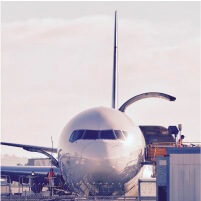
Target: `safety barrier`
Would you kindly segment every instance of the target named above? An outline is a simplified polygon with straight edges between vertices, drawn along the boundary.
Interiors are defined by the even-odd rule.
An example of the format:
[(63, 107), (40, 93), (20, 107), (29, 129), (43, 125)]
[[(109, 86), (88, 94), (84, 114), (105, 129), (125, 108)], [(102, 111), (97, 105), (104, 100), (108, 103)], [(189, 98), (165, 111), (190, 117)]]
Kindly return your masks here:
[(102, 201), (106, 200), (111, 201), (130, 201), (128, 200), (139, 201), (143, 200), (150, 201), (156, 201), (156, 197), (139, 197), (141, 198), (134, 196), (120, 196), (122, 197), (116, 196), (21, 196), (13, 195), (9, 197), (1, 197), (1, 199), (2, 201), (15, 200), (25, 200), (34, 201), (41, 200), (48, 201), (52, 200), (71, 201), (80, 201), (84, 200), (85, 201), (92, 200), (97, 201), (101, 200)]
[[(28, 184), (22, 183), (26, 180), (24, 179), (30, 178), (26, 176), (19, 176), (18, 182), (10, 183), (9, 184), (10, 180), (9, 177), (5, 175), (4, 178), (6, 181), (6, 183), (4, 183), (4, 186), (8, 185), (8, 189), (3, 194), (1, 190), (1, 200), (5, 201), (10, 200), (28, 200), (32, 201), (41, 200), (69, 200), (73, 201), (86, 200), (96, 200), (94, 201), (101, 200), (134, 200), (138, 201), (143, 200), (151, 200), (155, 201), (157, 197), (151, 196), (154, 194), (149, 194), (149, 198), (146, 193), (145, 195), (143, 192), (144, 191), (142, 185), (141, 187), (141, 183), (148, 182), (144, 180), (139, 180), (139, 194), (140, 196), (93, 196), (87, 196), (67, 195), (60, 195), (52, 194), (48, 184), (48, 186), (44, 186), (46, 189), (43, 188), (43, 191), (40, 193), (33, 193), (31, 189), (33, 183), (29, 182)], [(142, 193), (140, 193), (141, 189), (143, 189)], [(150, 189), (146, 189), (146, 191), (148, 190)]]
[[(22, 176), (22, 175), (17, 177), (17, 183), (16, 181), (11, 183), (11, 180), (9, 176), (5, 175), (1, 175), (2, 179), (3, 177), (5, 182), (1, 183), (1, 200), (56, 200), (54, 199), (61, 200), (76, 200), (74, 201), (82, 200), (156, 200), (154, 196), (155, 196), (155, 194), (151, 194), (146, 192), (150, 191), (148, 186), (146, 186), (146, 189), (140, 184), (145, 183), (150, 183), (150, 180), (146, 180), (144, 179), (139, 180), (139, 193), (138, 191), (139, 196), (125, 196), (127, 195), (119, 196), (121, 195), (115, 196), (107, 196), (103, 195), (95, 196), (85, 196), (69, 195), (69, 193), (62, 189), (59, 189), (54, 186), (54, 182), (48, 185), (43, 184), (39, 183), (34, 183), (34, 176), (29, 175), (29, 176), (26, 175)], [(40, 193), (33, 193), (35, 192), (33, 187), (39, 188), (42, 186)], [(2, 191), (2, 187), (5, 187), (4, 192)], [(157, 190), (153, 190), (154, 193)], [(153, 179), (151, 182), (154, 183)], [(142, 194), (141, 192), (142, 189)]]
[(6, 194), (4, 195), (11, 194), (11, 180), (9, 175), (1, 175), (1, 193), (2, 193)]

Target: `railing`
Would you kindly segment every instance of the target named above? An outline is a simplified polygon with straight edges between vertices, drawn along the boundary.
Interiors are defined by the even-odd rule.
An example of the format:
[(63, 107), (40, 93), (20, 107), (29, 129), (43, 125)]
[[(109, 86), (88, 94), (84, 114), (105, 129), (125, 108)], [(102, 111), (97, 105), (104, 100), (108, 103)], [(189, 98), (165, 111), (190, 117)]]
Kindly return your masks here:
[[(160, 156), (167, 155), (167, 151), (166, 148), (173, 147), (175, 147), (175, 142), (156, 142), (158, 143), (154, 143), (147, 145), (145, 149), (146, 149), (146, 157), (145, 155), (146, 160), (153, 162), (156, 162), (156, 156)], [(201, 142), (182, 142), (183, 145), (184, 146), (179, 148), (188, 147), (201, 147)]]
[(201, 147), (201, 142), (182, 142), (182, 144), (187, 145), (187, 147)]
[(1, 193), (7, 194), (6, 195), (11, 193), (11, 180), (9, 175), (1, 175), (1, 179), (2, 179), (1, 183), (1, 187), (5, 187), (4, 190), (4, 191), (3, 193), (1, 189)]
[[(146, 146), (149, 147), (156, 148), (169, 147), (173, 147), (175, 146), (175, 142), (156, 142), (158, 143), (153, 143)], [(183, 147), (201, 147), (201, 142), (182, 142), (183, 145), (186, 145)]]
[(174, 147), (175, 146), (175, 142), (156, 142), (158, 143), (153, 143), (148, 145), (147, 147), (154, 148), (161, 148), (166, 147), (164, 148), (169, 147)]
[[(40, 193), (34, 193), (30, 190), (34, 183), (31, 181), (33, 177), (31, 176), (19, 176), (18, 181), (11, 184), (11, 180), (10, 180), (9, 176), (4, 175), (6, 176), (1, 175), (6, 179), (6, 183), (4, 183), (4, 185), (9, 187), (9, 190), (6, 190), (6, 193), (1, 192), (1, 199), (2, 201), (13, 200), (31, 200), (35, 201), (40, 200), (60, 200), (64, 201), (66, 200), (77, 201), (86, 200), (84, 201), (91, 200), (97, 201), (100, 200), (115, 200), (113, 201), (120, 200), (134, 200), (138, 201), (145, 200), (151, 200), (155, 201), (156, 197), (153, 196), (156, 194), (144, 194), (144, 190), (142, 190), (142, 192), (143, 193), (139, 192), (139, 196), (127, 196), (123, 195), (113, 196), (96, 196), (80, 196), (73, 194), (75, 195), (67, 195), (67, 191), (64, 195), (57, 195), (51, 194), (51, 190), (50, 185), (45, 185), (46, 189), (45, 189)], [(144, 183), (148, 181), (143, 180), (139, 180), (139, 185), (142, 187), (138, 190), (145, 188), (141, 186), (142, 181)], [(25, 183), (25, 178), (28, 183)]]
[(102, 201), (106, 200), (113, 201), (124, 201), (128, 200), (139, 201), (145, 200), (149, 201), (156, 201), (156, 197), (146, 197), (128, 196), (91, 196), (21, 196), (13, 195), (9, 197), (1, 197), (1, 199), (2, 201), (13, 200), (24, 200), (35, 201), (40, 200), (47, 201), (51, 200), (74, 201), (79, 201), (86, 200), (84, 201), (92, 200), (97, 201), (101, 200)]

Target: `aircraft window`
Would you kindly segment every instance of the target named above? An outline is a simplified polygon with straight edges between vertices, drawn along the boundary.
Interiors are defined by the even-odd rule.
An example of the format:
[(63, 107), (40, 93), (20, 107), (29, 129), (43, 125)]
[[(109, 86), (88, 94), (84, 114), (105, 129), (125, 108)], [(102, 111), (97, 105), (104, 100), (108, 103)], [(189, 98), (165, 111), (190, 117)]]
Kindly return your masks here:
[(75, 141), (81, 139), (85, 130), (78, 130), (76, 134), (75, 135), (74, 139), (73, 140)]
[(84, 132), (84, 130), (77, 130), (73, 131), (73, 132), (69, 140), (70, 142), (74, 142), (82, 138), (82, 136)]
[(122, 131), (126, 139), (127, 139), (128, 135), (129, 134), (125, 131)]
[(117, 138), (117, 139), (124, 140), (125, 140), (125, 139), (121, 131), (119, 130), (114, 130), (115, 134)]
[(98, 135), (99, 131), (95, 130), (86, 130), (85, 135), (84, 133), (83, 139), (98, 139), (99, 138)]
[(102, 132), (101, 130), (100, 137), (102, 139), (115, 139), (115, 134), (114, 136), (113, 130), (103, 130)]
[(77, 130), (73, 131), (73, 132), (69, 140), (70, 142), (74, 142), (74, 138), (76, 133), (77, 133)]

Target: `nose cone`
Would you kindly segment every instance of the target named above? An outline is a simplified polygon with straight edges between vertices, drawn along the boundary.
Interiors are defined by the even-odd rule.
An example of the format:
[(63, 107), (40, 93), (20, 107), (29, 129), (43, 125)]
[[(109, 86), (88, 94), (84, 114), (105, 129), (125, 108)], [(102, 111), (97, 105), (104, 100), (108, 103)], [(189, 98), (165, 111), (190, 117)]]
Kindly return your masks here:
[(96, 143), (91, 143), (86, 146), (83, 150), (82, 153), (82, 166), (85, 172), (93, 177), (94, 181), (103, 181), (109, 176), (111, 176), (115, 169), (116, 164), (117, 160), (115, 154), (114, 147), (113, 145), (101, 142), (94, 142)]
[(114, 159), (115, 157), (115, 150), (116, 144), (108, 142), (92, 142), (85, 146), (82, 151), (82, 158), (91, 160), (98, 159), (98, 160), (107, 159), (107, 160)]

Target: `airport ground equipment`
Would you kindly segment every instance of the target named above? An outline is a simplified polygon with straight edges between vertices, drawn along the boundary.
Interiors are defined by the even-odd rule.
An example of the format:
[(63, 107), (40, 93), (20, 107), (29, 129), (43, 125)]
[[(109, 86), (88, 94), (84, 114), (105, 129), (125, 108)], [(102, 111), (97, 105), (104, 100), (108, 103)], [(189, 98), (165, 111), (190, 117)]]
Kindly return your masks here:
[(156, 198), (156, 178), (148, 178), (150, 179), (144, 178), (142, 178), (138, 180), (138, 192), (139, 200), (144, 200), (145, 197), (151, 199), (155, 200)]
[(175, 140), (172, 134), (173, 133), (170, 133), (168, 129), (162, 126), (151, 125), (147, 126), (142, 125), (140, 126), (139, 126), (142, 132), (145, 139), (146, 144), (145, 153), (145, 160), (148, 161), (156, 163), (156, 156), (161, 155), (166, 155), (166, 147), (170, 147), (174, 146)]
[(157, 201), (167, 201), (167, 195), (168, 179), (168, 175), (167, 177), (168, 169), (168, 164), (167, 166), (168, 161), (168, 157), (162, 156), (157, 156), (156, 167), (157, 176), (156, 183), (157, 199)]
[(185, 147), (181, 148), (167, 148), (167, 156), (157, 156), (156, 165), (156, 171), (157, 177), (156, 181), (157, 197), (157, 201), (200, 201), (201, 197), (200, 192), (201, 184), (200, 186), (201, 180), (201, 176), (200, 172), (201, 166), (201, 147)]

